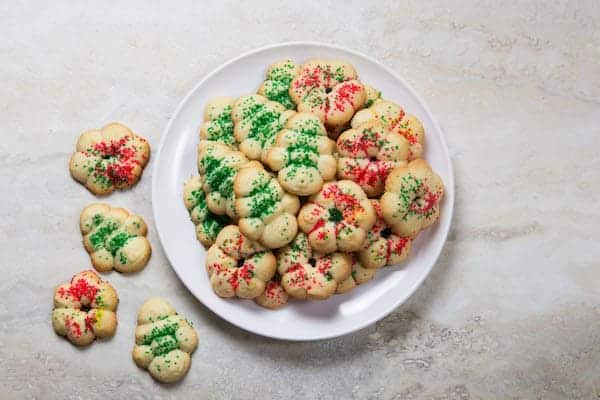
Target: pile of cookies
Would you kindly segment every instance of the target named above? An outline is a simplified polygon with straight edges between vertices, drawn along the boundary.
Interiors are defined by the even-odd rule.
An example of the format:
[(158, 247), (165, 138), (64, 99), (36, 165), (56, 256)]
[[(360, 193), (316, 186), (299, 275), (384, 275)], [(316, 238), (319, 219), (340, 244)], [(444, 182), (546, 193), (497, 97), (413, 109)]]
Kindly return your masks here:
[(197, 238), (207, 248), (206, 267), (212, 288), (218, 296), (252, 299), (265, 308), (276, 309), (287, 303), (289, 297), (300, 299), (325, 299), (337, 293), (344, 293), (372, 279), (379, 268), (398, 264), (408, 257), (412, 241), (423, 230), (437, 221), (444, 190), (442, 181), (424, 159), (425, 133), (422, 123), (397, 104), (382, 97), (379, 91), (361, 82), (353, 66), (345, 61), (314, 59), (299, 65), (291, 60), (282, 60), (271, 65), (257, 93), (236, 98), (216, 97), (205, 106), (198, 148), (198, 175), (191, 177), (184, 185), (184, 202), (196, 227)]
[[(147, 141), (122, 124), (112, 123), (98, 130), (86, 132), (80, 136), (70, 162), (70, 171), (73, 178), (84, 185), (95, 195), (107, 195), (118, 189), (127, 189), (139, 180), (150, 156), (150, 147)], [(166, 300), (154, 297), (142, 304), (137, 318), (138, 326), (135, 332), (135, 342), (132, 353), (133, 360), (141, 368), (147, 369), (153, 378), (161, 382), (168, 383), (177, 381), (184, 377), (190, 368), (192, 352), (196, 349), (198, 342), (197, 334), (186, 319), (178, 314)], [(151, 255), (151, 245), (146, 237), (147, 227), (142, 217), (132, 214), (127, 210), (102, 203), (93, 203), (84, 208), (80, 216), (80, 229), (85, 250), (89, 253), (92, 265), (99, 272), (109, 272), (113, 269), (122, 273), (136, 273), (146, 266)], [(52, 313), (52, 325), (57, 334), (65, 337), (72, 343), (78, 346), (90, 345), (95, 339), (106, 339), (115, 335), (117, 327), (117, 310), (119, 299), (116, 289), (92, 270), (85, 270), (74, 275), (69, 282), (57, 286), (54, 292), (54, 309)]]

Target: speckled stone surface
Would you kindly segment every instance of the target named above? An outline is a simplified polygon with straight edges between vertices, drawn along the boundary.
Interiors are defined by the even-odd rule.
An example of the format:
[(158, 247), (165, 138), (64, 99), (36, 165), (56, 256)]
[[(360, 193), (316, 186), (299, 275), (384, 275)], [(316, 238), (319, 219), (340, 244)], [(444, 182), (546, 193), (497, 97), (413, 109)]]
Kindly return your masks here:
[[(0, 206), (0, 257), (3, 274), (0, 285), (0, 399), (85, 399), (192, 398), (201, 399), (460, 399), (495, 398), (600, 399), (600, 7), (594, 0), (575, 2), (447, 2), (327, 2), (262, 3), (262, 7), (228, 1), (162, 3), (135, 1), (122, 6), (114, 2), (1, 2), (0, 13), (2, 103), (0, 145), (0, 180), (4, 193)], [(128, 192), (114, 194), (108, 199), (146, 217), (155, 253), (146, 269), (136, 277), (105, 273), (121, 294), (117, 337), (80, 351), (55, 335), (49, 321), (53, 286), (90, 265), (78, 231), (78, 212), (95, 198), (69, 177), (67, 163), (78, 133), (113, 120), (123, 121), (150, 140), (156, 150), (165, 125), (181, 98), (196, 81), (221, 63), (252, 48), (286, 40), (318, 40), (344, 45), (371, 55), (403, 75), (426, 100), (445, 129), (456, 172), (456, 211), (450, 238), (433, 273), (408, 302), (379, 323), (347, 337), (315, 343), (285, 343), (250, 335), (220, 320), (188, 294), (168, 265), (153, 225), (150, 199), (152, 159), (140, 184)], [(137, 309), (147, 296), (165, 296), (194, 323), (202, 339), (187, 379), (171, 387), (158, 385), (130, 359)]]

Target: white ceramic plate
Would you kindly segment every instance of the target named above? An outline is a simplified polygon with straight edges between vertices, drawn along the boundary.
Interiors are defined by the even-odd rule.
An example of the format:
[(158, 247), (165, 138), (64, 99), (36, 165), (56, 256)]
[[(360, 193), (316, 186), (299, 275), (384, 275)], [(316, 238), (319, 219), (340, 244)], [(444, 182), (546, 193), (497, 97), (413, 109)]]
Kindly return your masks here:
[[(291, 340), (313, 340), (335, 337), (355, 331), (381, 319), (405, 301), (416, 289), (432, 269), (442, 249), (450, 227), (454, 200), (454, 183), (451, 163), (442, 131), (425, 104), (409, 85), (388, 68), (366, 56), (343, 48), (315, 43), (295, 42), (261, 48), (245, 54), (222, 65), (199, 82), (183, 100), (165, 130), (155, 162), (153, 181), (153, 207), (156, 226), (165, 252), (173, 268), (186, 287), (205, 305), (221, 317), (240, 328), (268, 337)], [(347, 294), (334, 296), (326, 301), (290, 301), (286, 307), (273, 311), (259, 307), (252, 301), (236, 299), (221, 299), (212, 292), (204, 266), (206, 253), (195, 237), (195, 231), (182, 200), (183, 182), (197, 172), (196, 165), (199, 126), (202, 122), (204, 106), (210, 98), (219, 95), (235, 97), (255, 92), (264, 78), (267, 67), (272, 63), (284, 58), (290, 58), (300, 63), (313, 57), (320, 57), (347, 60), (355, 66), (361, 80), (381, 90), (384, 97), (398, 103), (421, 120), (426, 130), (426, 146), (425, 157), (442, 179), (446, 190), (441, 209), (441, 217), (438, 223), (420, 235), (414, 243), (409, 259), (400, 267), (389, 267), (379, 271), (374, 280), (355, 289)]]

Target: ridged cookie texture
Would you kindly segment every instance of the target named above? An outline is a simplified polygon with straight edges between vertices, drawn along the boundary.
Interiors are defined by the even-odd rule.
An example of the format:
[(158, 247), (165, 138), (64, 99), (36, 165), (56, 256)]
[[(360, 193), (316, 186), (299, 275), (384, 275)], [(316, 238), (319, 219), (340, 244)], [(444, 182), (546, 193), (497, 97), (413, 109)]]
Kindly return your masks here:
[(70, 172), (74, 179), (86, 186), (93, 194), (104, 195), (111, 193), (115, 190), (128, 188), (138, 181), (150, 156), (150, 147), (146, 139), (133, 133), (130, 129), (120, 123), (111, 123), (98, 130), (89, 131), (81, 134), (77, 142), (76, 151), (72, 156), (69, 164)]
[(290, 110), (295, 109), (296, 105), (291, 98), (289, 92), (290, 84), (299, 71), (299, 66), (293, 61), (289, 59), (285, 59), (274, 63), (268, 67), (265, 80), (261, 85), (257, 93), (265, 97), (269, 100), (277, 102), (283, 105), (285, 108)]
[(297, 196), (291, 195), (284, 191), (277, 180), (259, 165), (251, 164), (239, 170), (234, 181), (234, 190), (236, 197), (235, 207), (237, 216), (239, 217), (238, 224), (241, 233), (250, 239), (259, 242), (267, 248), (279, 248), (290, 242), (295, 236), (298, 230), (296, 215), (300, 207), (300, 202)]
[(368, 230), (375, 224), (376, 215), (372, 205), (359, 185), (349, 180), (342, 180), (326, 183), (320, 192), (310, 197), (309, 202), (302, 207), (298, 216), (298, 223), (301, 230), (308, 235), (308, 239), (312, 248), (316, 251), (325, 254), (337, 251), (350, 252), (359, 250), (363, 246)]
[(125, 208), (116, 208), (104, 203), (93, 203), (84, 208), (80, 217), (80, 227), (83, 237), (83, 243), (86, 250), (90, 255), (93, 266), (99, 271), (104, 272), (113, 269), (123, 273), (137, 272), (146, 266), (151, 255), (151, 246), (146, 237), (147, 227), (144, 221), (140, 216), (131, 214)]
[(193, 176), (184, 183), (184, 203), (196, 228), (196, 237), (206, 248), (213, 244), (216, 237), (223, 227), (230, 223), (230, 219), (226, 216), (215, 214), (208, 210), (205, 193), (202, 188), (202, 181), (200, 176)]
[(198, 346), (198, 335), (186, 318), (178, 314), (172, 306), (166, 300), (159, 298), (152, 298), (143, 303), (139, 311), (137, 319), (137, 327), (135, 333), (135, 343), (132, 354), (134, 362), (141, 368), (147, 369), (153, 378), (164, 383), (173, 383), (183, 378), (189, 370), (191, 363), (191, 355)]
[(425, 133), (423, 125), (414, 115), (406, 114), (403, 108), (397, 104), (387, 100), (380, 99), (374, 101), (370, 107), (357, 112), (352, 119), (351, 124), (352, 128), (356, 128), (365, 123), (371, 121), (378, 121), (384, 124), (393, 133), (398, 133), (406, 138), (409, 143), (409, 154), (408, 159), (411, 160), (423, 157), (425, 142)]
[(112, 337), (116, 331), (117, 323), (116, 309), (119, 301), (116, 291), (108, 282), (102, 280), (94, 271), (88, 270), (79, 273), (73, 276), (70, 282), (57, 286), (54, 292), (54, 309), (52, 313), (52, 322), (54, 331), (59, 335), (64, 336), (73, 344), (79, 346), (89, 345), (96, 337), (101, 339)]
[(308, 113), (298, 113), (287, 121), (285, 128), (278, 133), (273, 144), (268, 151), (264, 162), (274, 171), (278, 172), (278, 179), (284, 190), (297, 195), (306, 196), (319, 192), (324, 182), (331, 180), (335, 177), (336, 161), (334, 154), (335, 148), (335, 142), (328, 138), (326, 130), (323, 124), (315, 115)]
[(232, 109), (235, 99), (227, 97), (215, 97), (206, 104), (204, 111), (204, 121), (200, 129), (200, 136), (201, 140), (216, 141), (233, 148), (237, 147), (234, 135), (234, 124), (232, 118)]
[(336, 292), (338, 285), (345, 281), (351, 274), (351, 255), (344, 253), (321, 254), (313, 252), (309, 244), (306, 234), (300, 232), (291, 244), (277, 252), (277, 264), (278, 272), (281, 276), (281, 285), (289, 296), (299, 299), (309, 299), (320, 300), (327, 299)]
[(400, 236), (413, 238), (422, 230), (436, 222), (439, 217), (440, 209), (440, 203), (444, 194), (443, 184), (439, 176), (434, 172), (426, 161), (421, 158), (410, 162), (407, 166), (394, 169), (386, 179), (385, 191), (380, 200), (383, 218), (391, 227), (394, 233)]
[(339, 294), (347, 293), (356, 287), (373, 279), (377, 271), (376, 269), (365, 268), (357, 258), (355, 253), (351, 253), (351, 273), (349, 277), (338, 285), (336, 293)]
[(305, 62), (291, 84), (290, 89), (290, 96), (296, 104), (299, 112), (310, 112), (318, 116), (330, 130), (335, 131), (349, 122), (355, 112), (363, 107), (367, 99), (367, 95), (364, 85), (357, 80), (357, 74), (353, 66), (346, 62), (335, 60), (314, 59)]
[(274, 254), (256, 241), (251, 240), (242, 234), (237, 225), (229, 225), (222, 229), (214, 244), (209, 248), (206, 259), (206, 267), (211, 285), (215, 293), (221, 297), (236, 297), (251, 299), (258, 297), (264, 291), (267, 284), (274, 276), (276, 269), (276, 260)]

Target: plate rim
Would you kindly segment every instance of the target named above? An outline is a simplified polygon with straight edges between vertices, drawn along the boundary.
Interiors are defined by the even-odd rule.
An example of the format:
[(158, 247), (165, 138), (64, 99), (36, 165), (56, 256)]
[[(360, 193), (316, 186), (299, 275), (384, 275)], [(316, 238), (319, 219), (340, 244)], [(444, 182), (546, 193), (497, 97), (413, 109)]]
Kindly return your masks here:
[[(374, 58), (363, 53), (343, 46), (315, 41), (287, 41), (254, 48), (243, 53), (220, 64), (197, 82), (178, 103), (162, 133), (156, 153), (152, 170), (152, 187), (151, 191), (152, 211), (155, 227), (163, 253), (179, 280), (193, 297), (218, 317), (243, 330), (264, 337), (280, 340), (298, 342), (303, 342), (323, 340), (349, 335), (373, 324), (385, 318), (410, 298), (422, 284), (437, 264), (448, 237), (454, 218), (455, 194), (455, 181), (453, 165), (446, 141), (445, 133), (428, 105), (413, 87), (392, 69)], [(445, 213), (450, 213), (449, 222), (438, 247), (434, 249), (435, 254), (433, 260), (426, 273), (414, 282), (412, 286), (389, 307), (382, 312), (361, 322), (342, 332), (319, 334), (309, 338), (293, 337), (271, 333), (266, 333), (241, 324), (234, 319), (222, 315), (196, 296), (175, 267), (163, 243), (164, 242), (161, 231), (158, 226), (158, 210), (156, 201), (158, 188), (157, 179), (161, 156), (171, 127), (185, 105), (200, 86), (227, 67), (239, 61), (256, 53), (264, 52), (276, 48), (291, 47), (293, 46), (314, 46), (346, 52), (370, 62), (383, 69), (403, 85), (420, 104), (428, 115), (434, 128), (440, 132), (439, 138), (447, 163), (449, 182), (445, 182), (446, 191), (447, 202)]]

